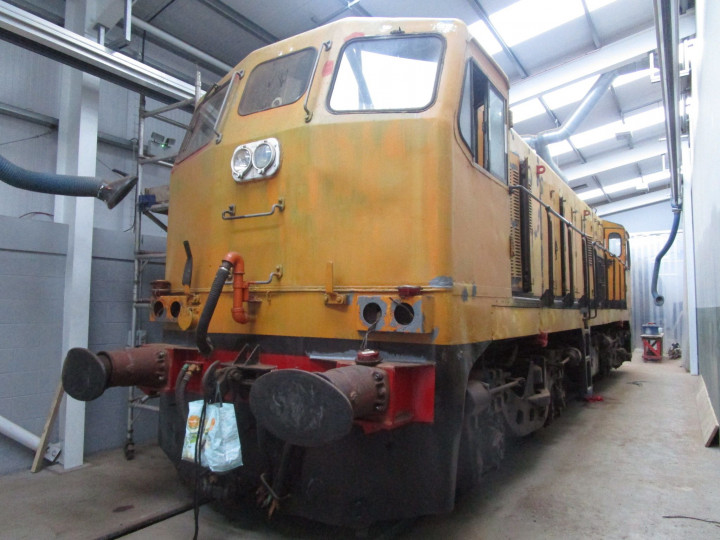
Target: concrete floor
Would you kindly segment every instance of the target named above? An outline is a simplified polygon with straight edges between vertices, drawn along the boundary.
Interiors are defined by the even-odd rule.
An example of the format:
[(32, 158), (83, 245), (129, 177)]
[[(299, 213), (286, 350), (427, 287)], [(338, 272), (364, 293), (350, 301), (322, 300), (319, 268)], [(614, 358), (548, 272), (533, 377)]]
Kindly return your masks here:
[[(443, 539), (619, 538), (720, 538), (720, 449), (704, 447), (695, 402), (699, 379), (686, 374), (677, 361), (647, 364), (635, 359), (594, 387), (603, 400), (594, 403), (574, 402), (553, 425), (511, 446), (500, 470), (488, 474), (478, 491), (459, 501), (453, 514), (424, 517), (391, 530), (381, 527), (369, 535), (387, 537)], [(135, 461), (125, 462), (121, 450), (89, 457), (89, 466), (62, 474), (51, 469), (34, 475), (25, 472), (0, 478), (0, 538), (16, 539), (87, 538), (110, 538), (142, 521), (156, 519), (167, 513), (182, 512), (177, 516), (123, 537), (133, 539), (192, 538), (194, 513), (186, 510), (191, 499), (160, 450), (154, 447), (139, 447)], [(354, 538), (354, 534), (291, 519), (275, 519), (269, 523), (252, 513), (230, 520), (207, 505), (200, 510), (200, 539), (209, 540), (228, 538)]]

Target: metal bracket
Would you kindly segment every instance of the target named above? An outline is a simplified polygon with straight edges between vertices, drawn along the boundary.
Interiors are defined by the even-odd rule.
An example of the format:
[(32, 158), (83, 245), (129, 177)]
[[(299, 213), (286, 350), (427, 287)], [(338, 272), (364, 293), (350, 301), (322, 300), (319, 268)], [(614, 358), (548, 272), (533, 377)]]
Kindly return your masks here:
[(347, 295), (338, 293), (334, 291), (334, 264), (332, 261), (328, 261), (326, 267), (325, 300), (325, 304), (338, 305), (348, 304)]
[(275, 271), (270, 273), (269, 278), (263, 281), (251, 281), (247, 283), (255, 285), (264, 284), (270, 284), (274, 278), (281, 279), (283, 275), (283, 269), (282, 265), (277, 265)]
[(47, 445), (44, 455), (44, 459), (48, 460), (49, 462), (54, 463), (60, 454), (62, 450), (62, 442), (52, 443)]
[(284, 211), (285, 207), (285, 202), (284, 198), (279, 198), (277, 203), (274, 204), (268, 212), (252, 214), (236, 215), (236, 209), (235, 205), (229, 205), (228, 209), (223, 211), (221, 216), (223, 220), (232, 220), (249, 218), (262, 217), (273, 215), (276, 210)]

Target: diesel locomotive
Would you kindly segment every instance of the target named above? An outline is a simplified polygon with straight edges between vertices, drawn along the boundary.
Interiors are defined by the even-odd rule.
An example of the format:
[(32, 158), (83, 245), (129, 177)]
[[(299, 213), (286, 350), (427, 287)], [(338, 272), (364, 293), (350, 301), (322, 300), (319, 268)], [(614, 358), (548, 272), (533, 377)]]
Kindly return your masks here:
[(499, 464), (508, 438), (528, 435), (557, 417), (569, 398), (592, 393), (593, 378), (630, 360), (628, 238), (623, 226), (599, 219), (511, 127), (508, 106), (508, 79), (458, 20), (348, 18), (253, 51), (205, 95), (197, 107), (171, 174), (165, 280), (153, 283), (150, 318), (163, 323), (167, 342), (105, 353), (72, 348), (62, 369), (65, 390), (79, 400), (95, 399), (109, 386), (135, 385), (159, 399), (159, 443), (183, 475), (201, 466), (180, 460), (189, 402), (221, 400), (234, 406), (244, 465), (224, 474), (201, 470), (204, 494), (231, 502), (248, 495), (274, 510), (337, 525), (363, 527), (377, 521), (451, 511), (458, 490), (475, 487), (484, 471)]

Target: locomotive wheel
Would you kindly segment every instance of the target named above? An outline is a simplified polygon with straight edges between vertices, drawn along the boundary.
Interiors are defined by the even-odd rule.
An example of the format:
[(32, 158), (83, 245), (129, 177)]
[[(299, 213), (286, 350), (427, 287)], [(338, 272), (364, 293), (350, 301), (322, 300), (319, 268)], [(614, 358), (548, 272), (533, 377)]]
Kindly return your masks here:
[(505, 446), (505, 436), (504, 423), (500, 413), (495, 412), (492, 407), (473, 414), (467, 414), (471, 407), (466, 406), (463, 420), (456, 476), (456, 489), (461, 495), (469, 492), (480, 484), (482, 474), (488, 470), (499, 467), (504, 456)]
[(478, 416), (472, 415), (465, 415), (463, 421), (463, 425), (458, 455), (458, 460), (456, 478), (456, 489), (461, 495), (469, 492), (479, 484), (483, 466), (483, 462), (480, 429), (476, 427), (475, 422)]

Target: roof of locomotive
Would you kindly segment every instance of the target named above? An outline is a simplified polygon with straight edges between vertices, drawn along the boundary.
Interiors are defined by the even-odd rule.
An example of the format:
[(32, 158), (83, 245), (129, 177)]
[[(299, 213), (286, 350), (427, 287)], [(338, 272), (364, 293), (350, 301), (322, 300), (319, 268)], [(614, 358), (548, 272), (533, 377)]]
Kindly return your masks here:
[(227, 74), (217, 83), (220, 84), (229, 78), (230, 73), (237, 71), (245, 64), (256, 65), (273, 58), (294, 52), (307, 47), (317, 47), (328, 40), (343, 43), (357, 37), (390, 35), (402, 33), (431, 33), (440, 34), (449, 39), (453, 36), (475, 46), (493, 66), (509, 86), (509, 79), (494, 59), (482, 47), (469, 31), (467, 25), (459, 19), (447, 18), (394, 18), (372, 17), (348, 17), (284, 39), (253, 51), (244, 58)]

